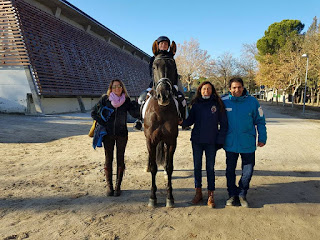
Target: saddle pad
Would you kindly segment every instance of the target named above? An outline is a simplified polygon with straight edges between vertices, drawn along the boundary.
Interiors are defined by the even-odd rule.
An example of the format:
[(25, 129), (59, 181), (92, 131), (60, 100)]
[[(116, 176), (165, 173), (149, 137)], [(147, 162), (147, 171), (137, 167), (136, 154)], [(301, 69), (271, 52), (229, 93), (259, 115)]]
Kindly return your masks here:
[(150, 96), (146, 101), (144, 105), (143, 104), (142, 115), (142, 119), (144, 119), (147, 106), (151, 98)]

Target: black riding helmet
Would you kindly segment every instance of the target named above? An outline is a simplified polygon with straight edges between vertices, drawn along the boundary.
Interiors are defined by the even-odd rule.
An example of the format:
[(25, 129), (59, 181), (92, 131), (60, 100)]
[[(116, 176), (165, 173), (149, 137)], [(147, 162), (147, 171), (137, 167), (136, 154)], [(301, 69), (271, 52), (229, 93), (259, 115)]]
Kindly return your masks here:
[(158, 44), (163, 41), (167, 41), (169, 46), (170, 46), (170, 39), (168, 37), (164, 36), (161, 36), (156, 40)]

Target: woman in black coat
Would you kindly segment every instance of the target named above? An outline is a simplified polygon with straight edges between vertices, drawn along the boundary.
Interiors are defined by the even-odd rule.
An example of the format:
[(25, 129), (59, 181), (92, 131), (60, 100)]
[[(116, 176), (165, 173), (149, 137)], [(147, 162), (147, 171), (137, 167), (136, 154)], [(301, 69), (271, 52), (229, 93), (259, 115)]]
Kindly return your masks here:
[[(97, 121), (96, 129), (94, 139), (98, 133), (102, 138), (102, 140), (105, 151), (105, 171), (107, 186), (107, 196), (119, 196), (121, 192), (120, 188), (125, 168), (124, 157), (126, 145), (128, 140), (127, 117), (127, 112), (129, 112), (132, 117), (137, 118), (139, 115), (139, 105), (135, 102), (130, 100), (129, 96), (125, 87), (121, 80), (116, 79), (111, 81), (108, 89), (107, 94), (103, 95), (97, 104), (93, 108), (91, 114), (92, 118)], [(113, 187), (112, 174), (113, 151), (116, 144), (117, 172), (117, 177), (115, 191)]]
[(202, 192), (202, 160), (203, 152), (205, 152), (206, 158), (206, 162), (208, 198), (208, 206), (212, 208), (215, 207), (214, 197), (215, 183), (215, 176), (214, 169), (216, 152), (224, 143), (226, 136), (228, 124), (225, 108), (221, 99), (215, 89), (213, 84), (208, 81), (200, 83), (195, 97), (191, 103), (192, 106), (189, 117), (180, 124), (184, 127), (194, 125), (191, 135), (191, 139), (193, 152), (194, 168), (194, 172), (196, 195), (192, 200), (192, 204), (198, 204), (203, 199)]

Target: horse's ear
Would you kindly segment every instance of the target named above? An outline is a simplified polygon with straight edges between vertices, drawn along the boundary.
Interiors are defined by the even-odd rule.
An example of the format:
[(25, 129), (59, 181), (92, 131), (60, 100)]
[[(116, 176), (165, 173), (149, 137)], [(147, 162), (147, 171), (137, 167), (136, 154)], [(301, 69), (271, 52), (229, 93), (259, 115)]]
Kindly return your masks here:
[(176, 52), (176, 44), (173, 40), (170, 47), (170, 51), (174, 56)]
[(155, 40), (152, 46), (152, 50), (155, 57), (159, 52), (159, 48), (157, 40), (156, 42)]

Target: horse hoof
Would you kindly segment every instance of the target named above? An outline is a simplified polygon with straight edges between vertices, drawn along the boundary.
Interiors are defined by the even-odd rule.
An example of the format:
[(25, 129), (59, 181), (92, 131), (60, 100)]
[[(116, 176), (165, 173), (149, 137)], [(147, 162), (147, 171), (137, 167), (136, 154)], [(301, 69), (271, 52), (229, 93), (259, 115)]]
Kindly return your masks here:
[(143, 170), (146, 172), (151, 172), (150, 166), (148, 166)]
[(149, 199), (148, 207), (150, 207), (154, 208), (157, 204), (157, 200), (155, 199)]
[(174, 200), (172, 199), (166, 199), (166, 207), (169, 208), (173, 208), (174, 206)]

